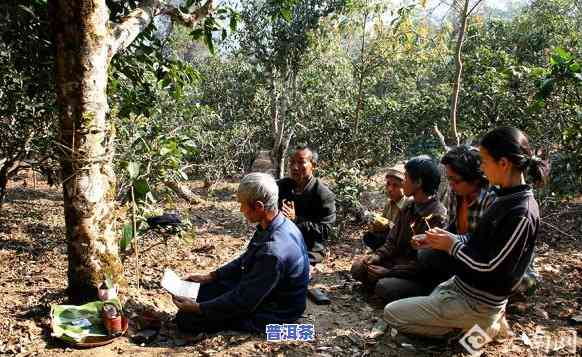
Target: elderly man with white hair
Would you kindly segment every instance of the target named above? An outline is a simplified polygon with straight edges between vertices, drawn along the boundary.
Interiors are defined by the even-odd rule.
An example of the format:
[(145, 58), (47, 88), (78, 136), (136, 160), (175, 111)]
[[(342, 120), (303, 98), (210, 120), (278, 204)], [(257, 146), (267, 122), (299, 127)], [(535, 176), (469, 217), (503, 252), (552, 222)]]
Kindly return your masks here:
[(190, 276), (188, 280), (201, 283), (197, 303), (177, 297), (173, 297), (174, 304), (180, 309), (175, 319), (180, 330), (196, 333), (201, 332), (215, 332), (225, 330), (235, 330), (253, 332), (264, 332), (266, 324), (279, 324), (295, 322), (305, 311), (309, 269), (309, 260), (302, 235), (296, 225), (278, 211), (278, 188), (273, 176), (260, 173), (251, 173), (242, 179), (238, 189), (237, 198), (240, 204), (240, 210), (249, 222), (259, 224), (245, 252), (231, 262), (208, 274)]

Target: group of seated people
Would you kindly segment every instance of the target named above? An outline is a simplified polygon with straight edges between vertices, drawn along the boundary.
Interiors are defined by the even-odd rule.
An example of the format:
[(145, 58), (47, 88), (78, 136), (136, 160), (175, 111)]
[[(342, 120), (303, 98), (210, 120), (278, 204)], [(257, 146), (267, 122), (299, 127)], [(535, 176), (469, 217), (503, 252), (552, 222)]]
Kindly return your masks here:
[[(451, 192), (446, 208), (436, 197), (442, 175), (438, 166), (429, 156), (418, 156), (389, 169), (386, 174), (387, 204), (382, 216), (375, 217), (363, 239), (369, 253), (354, 258), (351, 273), (371, 294), (373, 302), (382, 304), (385, 323), (401, 332), (436, 337), (467, 330), (477, 325), (493, 338), (506, 326), (505, 309), (509, 297), (516, 292), (531, 268), (540, 219), (538, 206), (526, 178), (531, 175), (535, 184), (542, 183), (543, 163), (534, 155), (526, 135), (515, 127), (500, 127), (488, 132), (480, 141), (479, 147), (459, 146), (451, 148), (441, 160)], [(268, 174), (250, 173), (241, 180), (237, 195), (241, 211), (249, 222), (257, 224), (256, 231), (245, 251), (238, 258), (210, 273), (187, 278), (201, 284), (197, 303), (174, 296), (173, 301), (179, 309), (176, 319), (179, 328), (191, 332), (215, 332), (223, 330), (239, 330), (264, 334), (266, 325), (290, 323), (300, 318), (305, 310), (311, 267), (324, 259), (325, 244), (336, 218), (334, 194), (321, 180), (312, 176), (317, 164), (317, 153), (308, 147), (300, 145), (289, 159), (289, 177), (277, 181)]]

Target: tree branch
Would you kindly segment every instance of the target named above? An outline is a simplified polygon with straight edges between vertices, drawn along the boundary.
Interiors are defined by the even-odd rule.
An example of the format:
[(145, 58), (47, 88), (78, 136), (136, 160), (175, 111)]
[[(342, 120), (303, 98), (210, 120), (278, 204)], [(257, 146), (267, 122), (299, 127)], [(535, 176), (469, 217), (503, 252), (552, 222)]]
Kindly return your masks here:
[(195, 26), (200, 20), (204, 18), (212, 11), (213, 7), (213, 0), (207, 0), (203, 6), (196, 9), (192, 6), (188, 9), (188, 13), (181, 12), (179, 8), (173, 7), (168, 7), (166, 10), (162, 11), (162, 14), (172, 16), (175, 20), (179, 21), (186, 26), (191, 27)]
[(467, 17), (468, 15), (469, 17), (476, 8), (482, 1), (483, 0), (478, 0), (471, 8), (467, 13)]
[(131, 12), (126, 16), (122, 18), (120, 22), (112, 26), (110, 34), (111, 38), (109, 55), (111, 59), (119, 50), (127, 48), (135, 39), (139, 34), (143, 32), (157, 14), (160, 9), (161, 5), (158, 0), (146, 0), (142, 5)]
[(119, 50), (127, 48), (135, 39), (141, 33), (149, 26), (155, 16), (162, 15), (168, 15), (187, 26), (191, 27), (195, 25), (212, 11), (213, 5), (213, 0), (207, 0), (203, 6), (196, 9), (192, 6), (187, 13), (181, 12), (179, 8), (172, 6), (163, 7), (160, 0), (145, 0), (142, 5), (123, 18), (119, 23), (113, 25), (111, 31), (111, 39), (109, 57), (114, 56)]
[(439, 141), (445, 150), (446, 151), (448, 151), (450, 149), (448, 145), (446, 143), (444, 135), (441, 132), (436, 124), (434, 124), (433, 127), (433, 131), (434, 133), (437, 137)]

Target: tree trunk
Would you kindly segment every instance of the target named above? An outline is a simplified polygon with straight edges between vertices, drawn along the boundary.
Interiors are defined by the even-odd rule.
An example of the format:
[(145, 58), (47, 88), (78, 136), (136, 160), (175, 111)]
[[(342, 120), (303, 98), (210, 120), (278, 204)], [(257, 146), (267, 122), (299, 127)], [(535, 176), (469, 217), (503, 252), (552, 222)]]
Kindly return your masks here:
[(8, 165), (3, 165), (0, 169), (0, 208), (1, 210), (6, 194), (7, 185), (8, 179)]
[(81, 0), (77, 1), (63, 0), (49, 1), (50, 18), (56, 45), (56, 83), (57, 99), (60, 110), (60, 140), (66, 232), (68, 255), (68, 294), (72, 303), (79, 303), (97, 299), (97, 286), (109, 275), (114, 282), (124, 284), (123, 269), (119, 255), (118, 243), (114, 231), (114, 197), (115, 177), (112, 166), (114, 151), (114, 129), (108, 118), (108, 108), (106, 90), (110, 60), (112, 56), (109, 40), (108, 25), (109, 11), (104, 0)]
[(451, 110), (450, 114), (451, 128), (451, 134), (456, 145), (459, 145), (460, 141), (459, 135), (457, 129), (457, 114), (459, 102), (459, 95), (461, 86), (463, 65), (462, 58), (462, 48), (466, 31), (469, 15), (469, 0), (464, 0), (463, 10), (460, 14), (459, 28), (459, 32), (456, 46), (455, 57), (455, 79), (453, 85), (453, 91), (451, 99)]

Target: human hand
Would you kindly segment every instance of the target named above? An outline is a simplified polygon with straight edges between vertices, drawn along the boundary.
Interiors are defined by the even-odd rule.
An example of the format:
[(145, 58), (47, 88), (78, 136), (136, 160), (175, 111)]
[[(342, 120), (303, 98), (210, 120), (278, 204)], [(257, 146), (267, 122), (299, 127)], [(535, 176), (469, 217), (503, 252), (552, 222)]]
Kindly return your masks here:
[(426, 239), (426, 234), (419, 234), (413, 236), (410, 241), (411, 246), (415, 249), (419, 249), (430, 248)]
[(426, 237), (425, 241), (427, 246), (433, 249), (449, 252), (451, 247), (456, 242), (456, 237), (451, 233), (443, 229), (439, 228), (431, 228), (424, 233), (426, 233)]
[(211, 273), (207, 274), (195, 274), (190, 276), (184, 279), (187, 281), (195, 282), (200, 284), (212, 282), (212, 281), (216, 279), (214, 273)]
[(296, 219), (296, 215), (294, 203), (293, 201), (283, 200), (282, 205), (282, 209), (281, 209), (284, 216), (293, 221)]
[(365, 257), (364, 257), (363, 261), (365, 265), (371, 265), (379, 263), (381, 259), (380, 258), (379, 256), (375, 254), (372, 254)]
[(200, 309), (200, 305), (197, 303), (188, 298), (180, 297), (173, 295), (172, 296), (172, 300), (176, 307), (181, 310), (187, 312), (192, 312), (197, 314), (201, 313)]
[(375, 215), (372, 221), (369, 225), (369, 230), (373, 232), (380, 232), (385, 231), (391, 222), (390, 220), (380, 215)]
[(389, 269), (376, 265), (368, 265), (367, 268), (368, 274), (372, 279), (377, 280), (382, 278), (388, 275)]

